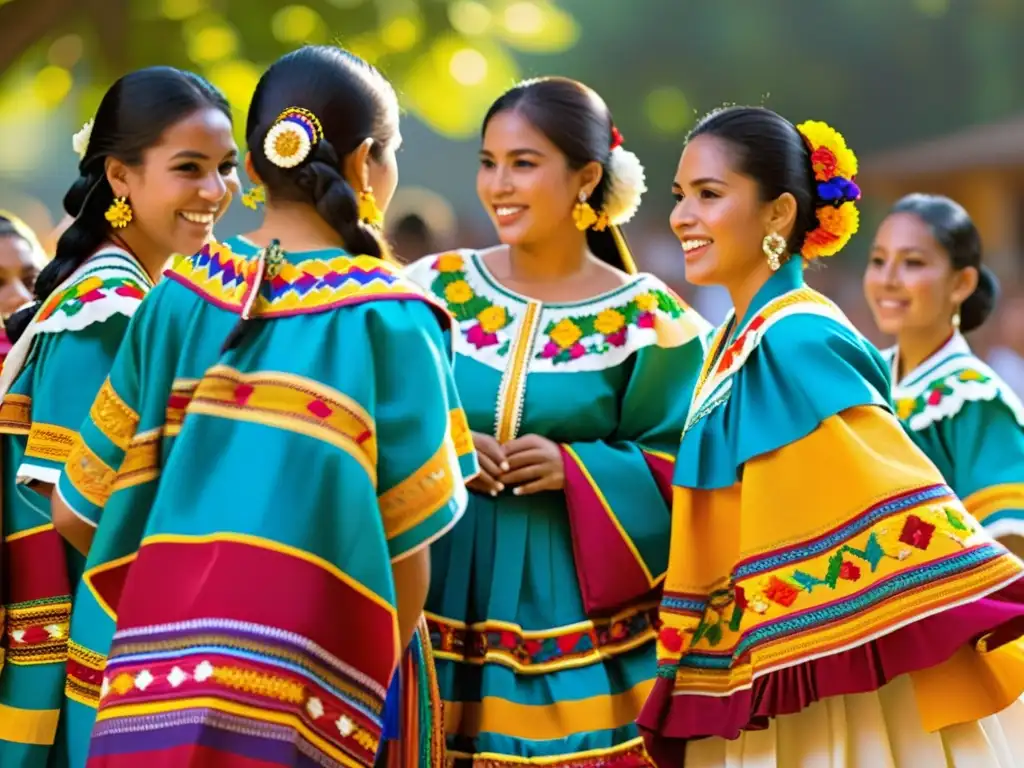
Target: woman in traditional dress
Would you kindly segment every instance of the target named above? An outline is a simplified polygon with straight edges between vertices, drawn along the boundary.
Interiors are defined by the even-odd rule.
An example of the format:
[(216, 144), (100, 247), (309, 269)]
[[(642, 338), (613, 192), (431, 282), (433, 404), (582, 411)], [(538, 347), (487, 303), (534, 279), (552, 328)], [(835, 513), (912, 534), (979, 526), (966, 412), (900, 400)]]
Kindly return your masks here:
[(896, 412), (912, 439), (936, 465), (971, 514), (1018, 556), (1024, 556), (1024, 405), (1000, 377), (972, 353), (964, 335), (982, 326), (996, 304), (997, 279), (981, 262), (983, 243), (968, 213), (954, 200), (937, 195), (911, 194), (897, 202), (877, 232), (864, 280), (865, 294), (880, 331), (896, 337), (897, 345), (884, 353), (890, 366)]
[(450, 758), (471, 765), (630, 766), (646, 763), (634, 721), (653, 683), (656, 596), (667, 562), (669, 475), (688, 396), (685, 387), (699, 368), (707, 324), (653, 276), (637, 273), (617, 226), (633, 216), (643, 190), (643, 170), (635, 156), (624, 149), (606, 104), (590, 88), (569, 79), (546, 78), (521, 83), (498, 99), (485, 117), (476, 190), (503, 244), (483, 251), (464, 250), (426, 258), (411, 266), (408, 274), (443, 300), (458, 322), (456, 381), (465, 404), (482, 472), (471, 484), (470, 513), (433, 551), (433, 574), (427, 616), (444, 706)]
[(83, 582), (94, 599), (74, 614), (73, 637), (87, 643), (94, 664), (69, 665), (69, 683), (99, 703), (88, 766), (253, 765), (371, 766), (378, 746), (385, 689), (421, 614), (429, 577), (428, 546), (462, 515), (474, 457), (452, 378), (445, 334), (449, 316), (389, 264), (375, 227), (397, 184), (398, 104), (391, 85), (367, 63), (333, 46), (310, 46), (282, 57), (262, 77), (252, 100), (247, 127), (249, 173), (265, 186), (267, 203), (260, 229), (177, 262), (139, 312), (61, 476), (59, 503), (84, 521), (98, 521)]
[(682, 244), (688, 282), (727, 287), (735, 307), (714, 337), (688, 416), (676, 463), (671, 555), (661, 612), (658, 683), (639, 721), (659, 766), (739, 768), (754, 766), (856, 768), (939, 766), (1008, 768), (1024, 764), (1024, 714), (1018, 699), (1024, 687), (1024, 668), (1017, 639), (1024, 627), (1020, 561), (981, 530), (929, 460), (913, 445), (890, 410), (888, 370), (878, 351), (857, 332), (833, 303), (803, 284), (805, 263), (840, 251), (857, 227), (856, 159), (840, 135), (820, 121), (795, 126), (766, 108), (732, 107), (706, 115), (691, 133), (675, 176), (672, 227)]
[[(13, 213), (0, 209), (0, 316), (4, 321), (25, 305), (33, 300), (33, 294), (36, 278), (46, 262), (46, 255), (36, 235), (28, 225)], [(0, 328), (0, 367), (10, 350), (12, 343), (7, 336), (5, 329)]]
[(84, 556), (61, 540), (52, 523), (48, 499), (79, 428), (103, 382), (132, 315), (173, 252), (201, 247), (237, 187), (236, 154), (229, 106), (220, 93), (197, 75), (159, 66), (134, 72), (117, 81), (103, 97), (93, 124), (76, 137), (80, 175), (64, 197), (64, 208), (76, 220), (61, 236), (53, 259), (41, 272), (35, 284), (35, 303), (11, 316), (6, 328), (14, 344), (0, 380), (3, 465), (3, 552), (8, 580), (3, 586), (7, 617), (7, 663), (0, 676), (0, 766), (44, 766), (55, 739), (63, 697), (71, 591), (82, 573)]

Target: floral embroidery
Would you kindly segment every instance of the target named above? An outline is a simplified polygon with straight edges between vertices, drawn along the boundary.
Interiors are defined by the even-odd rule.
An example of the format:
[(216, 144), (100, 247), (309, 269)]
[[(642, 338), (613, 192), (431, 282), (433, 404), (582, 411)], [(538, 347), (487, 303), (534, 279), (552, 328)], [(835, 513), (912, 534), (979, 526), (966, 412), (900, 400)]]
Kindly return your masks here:
[(915, 397), (898, 398), (895, 402), (898, 418), (904, 421), (924, 412), (930, 407), (939, 407), (946, 398), (956, 394), (960, 384), (976, 383), (981, 384), (988, 384), (992, 382), (992, 378), (984, 373), (973, 369), (966, 369), (958, 372), (940, 377), (927, 385), (922, 392)]
[[(655, 289), (634, 297), (624, 304), (617, 307), (607, 308), (597, 313), (568, 318), (550, 322), (544, 331), (547, 341), (542, 343), (540, 350), (535, 357), (539, 359), (549, 359), (555, 364), (577, 359), (589, 354), (603, 354), (613, 347), (625, 346), (631, 326), (640, 329), (654, 328), (655, 323), (654, 311), (660, 311), (673, 319), (682, 315), (684, 310), (678, 301), (665, 291)], [(590, 343), (584, 341), (591, 338), (597, 339)]]
[[(498, 332), (510, 325), (513, 319), (507, 309), (474, 292), (467, 280), (464, 257), (457, 253), (446, 253), (437, 257), (431, 267), (438, 273), (430, 288), (435, 295), (444, 297), (450, 311), (460, 325), (475, 320), (475, 324), (463, 330), (466, 340), (478, 349), (499, 345)], [(507, 341), (497, 352), (503, 355), (509, 350)]]
[[(855, 582), (861, 578), (861, 561), (873, 573), (884, 557), (905, 560), (913, 555), (913, 549), (927, 550), (936, 534), (947, 536), (963, 547), (971, 530), (961, 513), (955, 508), (941, 505), (906, 515), (901, 526), (893, 527), (898, 518), (881, 521), (871, 532), (862, 550), (845, 543), (828, 555), (824, 575), (817, 576), (809, 569), (799, 568), (789, 573), (775, 573), (757, 583), (717, 590), (710, 593), (700, 623), (692, 632), (691, 647), (704, 638), (712, 648), (722, 642), (726, 620), (730, 632), (739, 632), (744, 613), (749, 609), (762, 616), (776, 606), (788, 609), (794, 606), (802, 594), (809, 594), (821, 586), (835, 590), (840, 580)], [(659, 634), (660, 646), (672, 653), (679, 653), (682, 645), (681, 634), (664, 627)]]

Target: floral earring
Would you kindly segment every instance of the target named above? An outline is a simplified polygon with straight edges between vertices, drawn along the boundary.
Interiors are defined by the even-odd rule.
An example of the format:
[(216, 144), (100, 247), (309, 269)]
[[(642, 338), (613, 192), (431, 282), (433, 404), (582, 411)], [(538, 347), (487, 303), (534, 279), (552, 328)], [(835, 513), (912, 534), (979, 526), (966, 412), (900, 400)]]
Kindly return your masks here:
[(772, 232), (764, 237), (762, 243), (762, 249), (767, 258), (770, 267), (773, 272), (778, 270), (781, 266), (781, 260), (786, 248), (786, 241), (780, 234)]

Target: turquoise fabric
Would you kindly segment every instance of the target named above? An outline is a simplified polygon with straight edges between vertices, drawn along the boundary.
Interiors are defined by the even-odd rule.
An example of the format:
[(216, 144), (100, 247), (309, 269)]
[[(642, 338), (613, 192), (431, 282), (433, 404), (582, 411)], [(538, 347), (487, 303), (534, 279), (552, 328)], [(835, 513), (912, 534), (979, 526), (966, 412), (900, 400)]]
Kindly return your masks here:
[[(27, 357), (4, 397), (4, 417), (0, 419), (3, 456), (3, 533), (8, 581), (3, 598), (7, 612), (8, 660), (0, 675), (0, 706), (27, 710), (61, 710), (65, 684), (65, 657), (72, 589), (84, 570), (85, 558), (53, 530), (49, 500), (27, 484), (54, 485), (79, 428), (110, 368), (133, 312), (150, 285), (150, 280), (130, 255), (116, 249), (102, 251), (85, 262), (70, 280), (49, 298), (26, 333), (33, 332)], [(61, 717), (54, 746), (24, 744), (0, 738), (0, 765), (15, 768), (64, 765), (67, 761), (62, 733), (67, 727)], [(13, 634), (26, 625), (46, 625), (49, 641), (19, 643)], [(27, 422), (20, 424), (6, 417), (17, 402), (29, 402)], [(32, 596), (23, 601), (13, 595)]]
[[(733, 486), (739, 479), (745, 462), (808, 436), (823, 420), (855, 406), (872, 405), (890, 409), (888, 368), (879, 352), (834, 310), (821, 314), (793, 313), (769, 323), (741, 368), (721, 383), (709, 399), (703, 416), (687, 427), (679, 446), (673, 484), (689, 488), (713, 489)], [(758, 291), (739, 324), (730, 313), (718, 334), (724, 341), (710, 352), (717, 366), (725, 351), (770, 302), (804, 286), (802, 259), (795, 257), (786, 262)]]

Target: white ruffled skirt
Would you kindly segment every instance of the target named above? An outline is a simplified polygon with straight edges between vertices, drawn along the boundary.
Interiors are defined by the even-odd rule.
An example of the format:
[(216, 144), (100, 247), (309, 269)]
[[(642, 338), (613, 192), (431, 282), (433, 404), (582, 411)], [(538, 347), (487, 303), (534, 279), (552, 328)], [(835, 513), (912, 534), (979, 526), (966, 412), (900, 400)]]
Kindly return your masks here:
[(973, 723), (961, 724), (930, 733), (922, 727), (910, 677), (904, 674), (875, 692), (829, 698), (815, 703), (798, 713), (774, 718), (767, 730), (746, 732), (735, 740), (713, 738), (690, 742), (687, 746), (685, 768), (1024, 768), (1024, 701), (1020, 700), (998, 714)]

